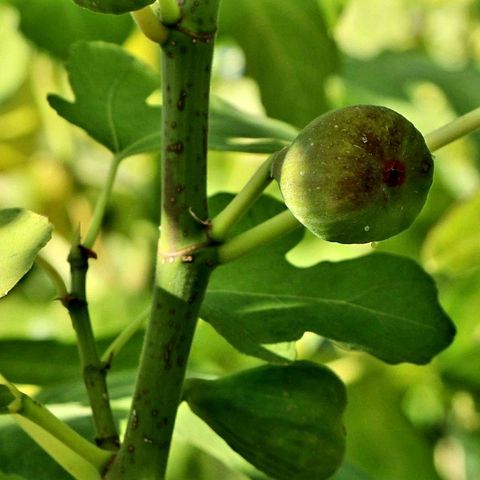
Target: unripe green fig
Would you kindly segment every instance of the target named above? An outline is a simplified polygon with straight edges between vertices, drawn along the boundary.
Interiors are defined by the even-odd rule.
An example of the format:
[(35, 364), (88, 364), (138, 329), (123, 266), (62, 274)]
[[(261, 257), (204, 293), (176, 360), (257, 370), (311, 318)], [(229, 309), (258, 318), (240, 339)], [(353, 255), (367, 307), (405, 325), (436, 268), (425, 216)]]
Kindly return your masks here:
[(363, 243), (382, 240), (397, 234), (409, 227), (422, 209), (432, 182), (433, 172), (433, 160), (422, 135), (407, 119), (389, 108), (369, 105), (355, 105), (329, 112), (317, 118), (304, 128), (289, 147), (279, 154), (273, 163), (272, 172), (278, 183), (286, 205), (294, 216), (313, 233), (325, 240), (342, 243)]
[(330, 477), (340, 466), (345, 449), (345, 433), (342, 417), (346, 404), (346, 394), (344, 384), (327, 368), (310, 362), (301, 361), (285, 366), (267, 365), (215, 380), (194, 379), (186, 382), (184, 396), (192, 410), (216, 432), (236, 451), (257, 468), (278, 480), (322, 480)]

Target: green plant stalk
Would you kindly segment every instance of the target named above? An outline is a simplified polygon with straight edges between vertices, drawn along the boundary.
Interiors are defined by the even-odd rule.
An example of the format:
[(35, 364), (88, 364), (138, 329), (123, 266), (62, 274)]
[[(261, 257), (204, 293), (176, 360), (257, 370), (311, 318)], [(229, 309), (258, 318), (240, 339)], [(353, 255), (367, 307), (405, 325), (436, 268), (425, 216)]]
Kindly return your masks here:
[(38, 255), (35, 260), (38, 266), (43, 269), (50, 279), (52, 283), (56, 288), (58, 292), (59, 298), (64, 298), (68, 295), (68, 291), (63, 278), (58, 271), (44, 256)]
[(45, 407), (20, 391), (12, 384), (0, 376), (0, 382), (10, 390), (13, 399), (7, 410), (25, 431), (29, 435), (52, 457), (64, 468), (77, 478), (87, 479), (100, 478), (100, 473), (104, 471), (107, 464), (111, 459), (112, 453), (99, 448), (88, 441), (54, 415)]
[(111, 161), (106, 181), (102, 189), (95, 205), (94, 212), (87, 232), (82, 242), (83, 247), (87, 249), (92, 249), (100, 231), (105, 213), (119, 167), (121, 161), (124, 157), (115, 155)]
[(208, 227), (197, 219), (208, 219), (206, 195), (206, 160), (210, 75), (218, 4), (218, 0), (186, 0), (183, 5), (182, 23), (171, 29), (168, 42), (162, 48), (162, 86), (163, 90), (161, 184), (161, 226), (157, 257), (157, 265), (150, 317), (147, 329), (124, 442), (106, 479), (164, 480), (169, 450), (188, 357), (200, 307), (212, 268), (215, 264), (215, 249), (209, 248)]
[(14, 419), (27, 434), (70, 475), (77, 480), (102, 480), (101, 472), (105, 467), (99, 469), (69, 448), (60, 440), (55, 437), (26, 418), (19, 415), (13, 415)]
[(283, 149), (273, 154), (265, 160), (243, 188), (233, 199), (224, 210), (219, 213), (210, 223), (210, 237), (215, 241), (220, 242), (224, 240), (228, 233), (238, 220), (242, 217), (270, 183), (273, 179), (271, 172), (272, 163), (279, 155), (283, 155), (287, 149)]
[(119, 439), (110, 405), (109, 397), (106, 382), (106, 369), (99, 357), (92, 329), (86, 295), (86, 276), (88, 268), (88, 259), (95, 254), (75, 241), (68, 257), (71, 268), (71, 292), (62, 300), (68, 311), (75, 331), (84, 381), (91, 405), (96, 432), (96, 441), (98, 445), (107, 450), (117, 450), (119, 443)]
[(108, 370), (111, 366), (114, 359), (118, 354), (120, 350), (124, 347), (137, 331), (145, 324), (148, 317), (148, 310), (143, 312), (132, 322), (128, 324), (112, 342), (101, 356), (101, 362)]
[(451, 122), (441, 127), (426, 135), (425, 136), (425, 140), (428, 147), (431, 152), (435, 151), (452, 142), (480, 128), (480, 107), (457, 118)]
[(217, 248), (217, 259), (220, 265), (231, 262), (244, 255), (249, 253), (257, 248), (261, 247), (302, 226), (289, 210), (285, 210), (279, 214), (244, 232), (234, 237), (222, 245)]
[(78, 237), (74, 242), (68, 258), (71, 268), (71, 292), (62, 297), (62, 302), (68, 310), (76, 334), (82, 372), (92, 411), (96, 432), (96, 440), (98, 445), (108, 450), (117, 450), (119, 445), (119, 438), (111, 409), (106, 380), (107, 369), (99, 357), (92, 328), (86, 295), (86, 280), (89, 257), (95, 257), (95, 253), (91, 250), (99, 234), (107, 205), (111, 194), (120, 163), (123, 157), (116, 154), (112, 159), (105, 184), (96, 203), (92, 219), (82, 245)]
[(181, 18), (181, 10), (179, 6), (179, 2), (176, 0), (157, 0), (155, 4), (151, 7), (157, 10), (157, 14), (161, 22), (165, 25), (172, 25), (178, 22)]
[(168, 29), (163, 25), (151, 6), (147, 6), (141, 9), (131, 12), (133, 18), (144, 35), (152, 41), (161, 45), (167, 40), (168, 34)]
[(27, 419), (50, 434), (66, 446), (71, 450), (90, 463), (100, 472), (105, 468), (107, 463), (112, 458), (112, 453), (98, 447), (88, 441), (55, 416), (49, 410), (26, 395), (22, 394), (22, 408), (15, 414)]

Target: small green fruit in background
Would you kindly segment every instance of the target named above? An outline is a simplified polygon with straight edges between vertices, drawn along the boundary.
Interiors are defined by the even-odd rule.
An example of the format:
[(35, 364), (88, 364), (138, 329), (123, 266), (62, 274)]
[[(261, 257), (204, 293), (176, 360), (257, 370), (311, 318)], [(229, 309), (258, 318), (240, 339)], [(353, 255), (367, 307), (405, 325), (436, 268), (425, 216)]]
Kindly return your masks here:
[(433, 161), (422, 134), (403, 116), (388, 108), (368, 105), (356, 105), (329, 112), (317, 118), (304, 128), (283, 155), (279, 155), (273, 164), (272, 172), (279, 185), (286, 205), (297, 219), (312, 232), (325, 240), (342, 243), (363, 243), (382, 240), (397, 234), (409, 227), (422, 209), (432, 182), (433, 172)]
[(203, 380), (195, 379), (187, 381), (184, 391), (184, 397), (191, 409), (228, 443), (236, 451), (257, 468), (278, 480), (322, 480), (330, 477), (340, 466), (345, 450), (345, 433), (342, 417), (346, 404), (345, 387), (332, 371), (320, 365), (304, 361), (299, 361), (286, 366), (267, 365), (215, 380)]

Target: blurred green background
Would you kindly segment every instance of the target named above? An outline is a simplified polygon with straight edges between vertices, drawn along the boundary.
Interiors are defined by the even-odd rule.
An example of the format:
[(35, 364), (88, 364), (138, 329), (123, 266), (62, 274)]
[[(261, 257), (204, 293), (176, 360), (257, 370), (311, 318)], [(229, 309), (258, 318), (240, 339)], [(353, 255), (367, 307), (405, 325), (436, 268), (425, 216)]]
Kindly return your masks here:
[[(282, 119), (300, 128), (324, 110), (354, 103), (379, 103), (401, 112), (425, 133), (480, 105), (480, 1), (468, 0), (223, 0), (212, 91), (245, 111)], [(459, 329), (454, 344), (428, 366), (388, 366), (363, 354), (348, 353), (308, 333), (297, 344), (297, 356), (327, 363), (347, 383), (349, 398), (346, 422), (348, 433), (347, 463), (335, 479), (411, 480), (480, 480), (480, 224), (480, 134), (459, 141), (436, 152), (435, 182), (426, 206), (410, 230), (377, 245), (329, 245), (309, 235), (287, 257), (301, 267), (323, 260), (339, 260), (367, 254), (374, 248), (415, 258), (436, 279), (442, 304)], [(158, 70), (158, 47), (141, 36), (128, 16), (114, 17), (87, 13), (66, 0), (0, 0), (0, 208), (19, 206), (46, 215), (55, 226), (54, 236), (43, 252), (67, 279), (69, 244), (78, 225), (84, 233), (110, 161), (110, 154), (50, 109), (45, 95), (52, 92), (71, 97), (63, 63), (71, 43), (79, 39), (114, 41)], [(155, 195), (155, 155), (140, 155), (123, 161), (96, 251), (99, 259), (91, 264), (88, 291), (95, 332), (103, 345), (145, 309), (149, 299), (158, 207)], [(70, 321), (46, 275), (36, 266), (7, 297), (0, 299), (0, 372), (46, 403), (80, 430), (91, 436)], [(245, 464), (183, 406), (180, 413), (169, 480), (256, 479), (266, 478)], [(0, 418), (0, 480), (14, 473), (29, 479), (66, 478), (7, 418)], [(199, 322), (189, 369), (203, 375), (220, 375), (260, 363), (238, 353), (206, 323)], [(237, 191), (264, 158), (260, 155), (211, 152), (209, 160), (209, 193)], [(120, 418), (126, 414), (141, 338), (139, 334), (119, 357), (110, 377), (115, 409)], [(273, 186), (268, 193), (280, 196)]]

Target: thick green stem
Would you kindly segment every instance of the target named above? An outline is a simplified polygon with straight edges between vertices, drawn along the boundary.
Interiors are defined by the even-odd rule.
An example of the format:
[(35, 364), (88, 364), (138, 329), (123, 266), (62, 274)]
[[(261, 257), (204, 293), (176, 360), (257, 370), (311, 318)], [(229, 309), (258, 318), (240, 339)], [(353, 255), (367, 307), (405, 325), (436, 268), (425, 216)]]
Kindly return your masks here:
[(286, 149), (284, 149), (273, 154), (265, 160), (244, 187), (233, 199), (227, 207), (216, 216), (210, 223), (210, 237), (214, 240), (220, 242), (224, 240), (230, 230), (241, 217), (246, 213), (249, 208), (261, 194), (274, 178), (271, 175), (271, 167), (275, 158), (280, 155), (284, 155)]
[(480, 128), (480, 107), (457, 118), (451, 122), (426, 135), (425, 140), (428, 147), (432, 152), (439, 149), (448, 144)]
[(158, 248), (157, 267), (151, 312), (144, 343), (125, 439), (115, 461), (106, 478), (111, 479), (164, 480), (169, 450), (188, 357), (200, 307), (211, 270), (215, 264), (215, 249), (209, 249), (208, 227), (197, 219), (208, 219), (206, 196), (206, 161), (210, 75), (218, 0), (186, 0), (183, 4), (182, 21), (172, 28), (162, 53), (162, 76), (163, 98), (162, 121), (162, 172), (161, 231)]
[(70, 315), (76, 334), (81, 366), (85, 384), (91, 405), (96, 432), (96, 441), (99, 446), (108, 450), (116, 450), (119, 444), (119, 440), (110, 404), (106, 382), (106, 370), (99, 357), (92, 329), (86, 295), (86, 276), (88, 268), (88, 259), (93, 253), (75, 241), (68, 258), (71, 268), (71, 276), (72, 280), (71, 291), (63, 301)]

